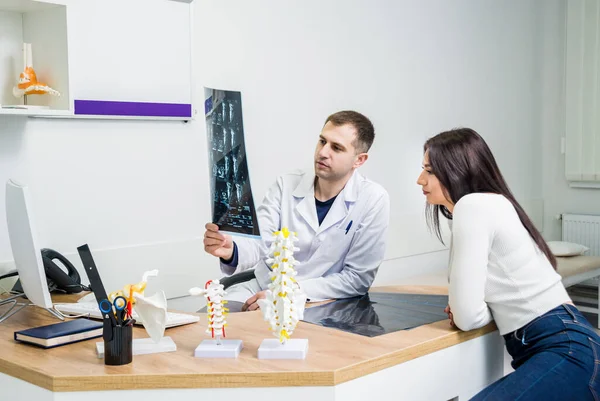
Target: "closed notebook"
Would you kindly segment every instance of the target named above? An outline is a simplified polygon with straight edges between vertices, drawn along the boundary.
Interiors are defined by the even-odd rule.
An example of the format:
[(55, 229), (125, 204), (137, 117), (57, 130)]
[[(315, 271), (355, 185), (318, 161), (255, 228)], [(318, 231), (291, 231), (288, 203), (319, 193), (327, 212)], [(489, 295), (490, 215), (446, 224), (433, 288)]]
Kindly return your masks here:
[(103, 324), (102, 322), (82, 318), (78, 319), (53, 324), (14, 332), (14, 340), (29, 343), (40, 346), (44, 348), (50, 348), (102, 336)]

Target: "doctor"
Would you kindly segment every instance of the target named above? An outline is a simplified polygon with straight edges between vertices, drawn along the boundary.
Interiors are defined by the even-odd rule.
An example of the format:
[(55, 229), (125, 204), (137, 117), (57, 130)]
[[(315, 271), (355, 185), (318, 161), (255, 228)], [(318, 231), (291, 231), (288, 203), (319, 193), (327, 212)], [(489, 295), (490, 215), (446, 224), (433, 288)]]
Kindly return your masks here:
[(368, 160), (368, 151), (374, 141), (374, 129), (370, 119), (354, 111), (340, 111), (327, 118), (320, 134), (314, 156), (314, 171), (296, 172), (280, 176), (268, 191), (261, 206), (257, 210), (262, 241), (238, 236), (234, 242), (230, 236), (220, 232), (217, 225), (211, 223), (207, 224), (204, 239), (205, 251), (221, 259), (221, 270), (228, 275), (254, 268), (256, 278), (227, 288), (227, 299), (244, 302), (243, 310), (258, 310), (257, 300), (266, 296), (270, 270), (265, 261), (268, 248), (272, 240), (272, 233), (286, 227), (297, 232), (299, 240), (294, 257), (300, 262), (296, 267), (298, 284), (311, 301), (353, 297), (367, 292), (384, 257), (389, 215), (389, 195), (383, 187), (365, 178), (356, 170)]

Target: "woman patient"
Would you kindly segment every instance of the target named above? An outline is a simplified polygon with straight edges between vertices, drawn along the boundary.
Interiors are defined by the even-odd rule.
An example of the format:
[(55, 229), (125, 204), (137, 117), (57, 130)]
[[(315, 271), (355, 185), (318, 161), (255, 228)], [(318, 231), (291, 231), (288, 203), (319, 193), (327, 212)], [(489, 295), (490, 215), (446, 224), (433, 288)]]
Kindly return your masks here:
[(424, 146), (423, 170), (417, 181), (426, 197), (428, 224), (441, 241), (440, 215), (450, 221), (451, 229), (449, 272), (449, 305), (446, 309), (452, 325), (466, 331), (484, 326), (493, 319), (505, 341), (515, 371), (494, 383), (475, 396), (472, 400), (579, 400), (600, 400), (600, 375), (596, 372), (600, 350), (600, 338), (591, 325), (572, 303), (556, 271), (556, 261), (543, 238), (511, 193), (487, 144), (473, 129), (463, 128), (441, 133), (427, 140)]

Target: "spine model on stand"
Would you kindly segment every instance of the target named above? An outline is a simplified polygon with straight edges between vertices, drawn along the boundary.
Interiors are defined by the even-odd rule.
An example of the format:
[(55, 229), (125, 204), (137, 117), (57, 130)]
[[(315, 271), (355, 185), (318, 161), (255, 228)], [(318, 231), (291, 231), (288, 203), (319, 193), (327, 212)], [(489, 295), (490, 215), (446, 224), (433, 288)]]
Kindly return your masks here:
[(227, 300), (223, 299), (226, 294), (224, 287), (218, 280), (209, 280), (205, 285), (204, 295), (207, 300), (208, 328), (207, 331), (217, 342), (219, 345), (221, 337), (226, 338), (225, 326), (227, 325), (226, 320), (226, 316), (229, 310), (224, 306), (227, 302)]
[(228, 303), (225, 297), (227, 293), (224, 290), (224, 285), (216, 279), (207, 281), (204, 288), (196, 287), (190, 289), (189, 293), (194, 296), (205, 296), (207, 303), (206, 307), (207, 311), (208, 329), (205, 331), (210, 334), (212, 338), (211, 340), (202, 340), (194, 352), (194, 357), (207, 358), (237, 358), (243, 347), (243, 340), (235, 339), (225, 339), (227, 322), (226, 317), (229, 311), (224, 305)]
[(298, 322), (302, 319), (306, 298), (297, 283), (295, 277), (297, 273), (294, 268), (297, 263), (293, 256), (294, 252), (300, 250), (293, 244), (298, 241), (297, 234), (285, 227), (274, 233), (275, 239), (270, 248), (267, 262), (271, 267), (270, 277), (271, 279), (265, 299), (258, 301), (265, 320), (269, 322), (271, 330), (280, 343), (285, 344), (294, 331)]

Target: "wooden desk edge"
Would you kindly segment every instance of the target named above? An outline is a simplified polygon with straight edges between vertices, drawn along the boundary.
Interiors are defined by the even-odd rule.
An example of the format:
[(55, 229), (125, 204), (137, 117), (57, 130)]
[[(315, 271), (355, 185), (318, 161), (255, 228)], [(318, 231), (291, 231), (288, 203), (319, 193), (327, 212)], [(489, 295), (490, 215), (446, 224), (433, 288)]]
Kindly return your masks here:
[(458, 331), (451, 333), (442, 340), (438, 339), (418, 344), (414, 346), (393, 352), (334, 371), (308, 372), (235, 373), (191, 374), (155, 374), (82, 376), (49, 376), (10, 362), (0, 361), (0, 371), (38, 386), (54, 392), (67, 392), (108, 390), (198, 388), (225, 388), (301, 386), (334, 386), (417, 358), (424, 354), (429, 354), (495, 331), (496, 327), (493, 322), (484, 327), (467, 332)]
[(54, 381), (57, 380), (53, 377), (30, 368), (19, 365), (12, 362), (0, 359), (0, 372), (25, 381), (43, 388), (54, 391)]
[[(297, 386), (334, 386), (334, 371), (324, 372), (282, 372), (260, 373), (226, 373), (204, 374), (180, 374), (170, 375), (166, 374), (90, 376), (86, 377), (56, 377), (47, 389), (56, 392), (61, 392), (111, 390), (121, 390), (142, 389), (146, 390), (159, 389), (223, 388), (279, 387)], [(34, 383), (40, 387), (42, 383)]]
[[(194, 373), (184, 374), (180, 373), (168, 374), (119, 374), (84, 376), (58, 376), (46, 374), (31, 367), (24, 367), (14, 362), (0, 359), (0, 372), (54, 392), (96, 391), (101, 390), (200, 388), (225, 388), (301, 386), (334, 386), (417, 358), (487, 334), (497, 330), (496, 325), (492, 322), (485, 327), (467, 332), (457, 331), (449, 332), (446, 336), (395, 351), (336, 370), (310, 371), (293, 371), (261, 373)], [(381, 287), (380, 291), (389, 287)]]
[(373, 359), (340, 369), (335, 372), (334, 385), (336, 385), (406, 362), (467, 341), (488, 334), (497, 330), (495, 323), (493, 322), (483, 327), (469, 332), (457, 331), (452, 333), (441, 340), (437, 339), (421, 343), (411, 347), (389, 353)]

